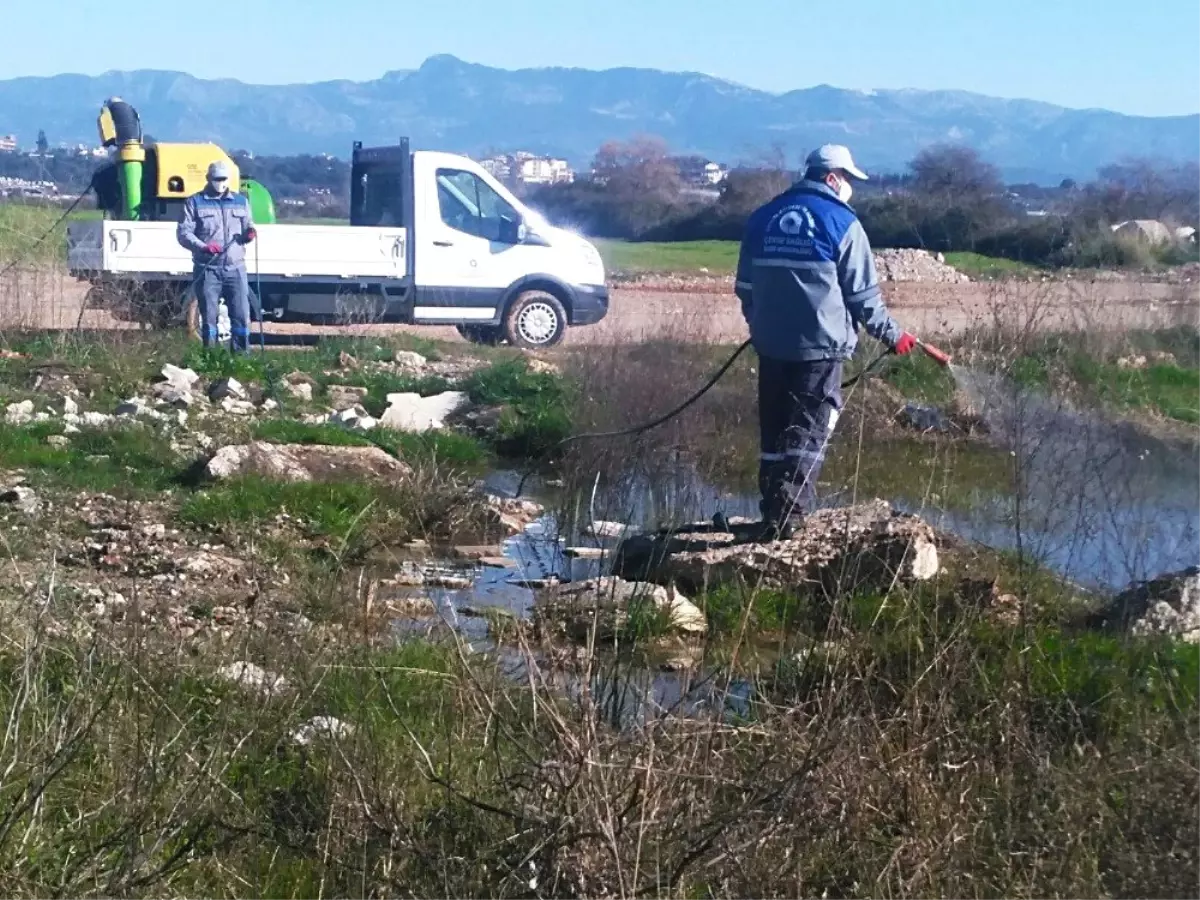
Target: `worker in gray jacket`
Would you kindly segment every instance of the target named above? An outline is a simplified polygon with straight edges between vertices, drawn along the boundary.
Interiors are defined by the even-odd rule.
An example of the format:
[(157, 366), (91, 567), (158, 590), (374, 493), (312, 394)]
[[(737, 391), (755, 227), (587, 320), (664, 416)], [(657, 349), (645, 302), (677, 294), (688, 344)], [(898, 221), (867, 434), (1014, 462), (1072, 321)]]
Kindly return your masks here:
[(735, 286), (759, 361), (760, 481), (763, 538), (788, 537), (798, 522), (816, 507), (815, 484), (842, 405), (841, 388), (843, 364), (856, 351), (858, 326), (899, 354), (911, 352), (917, 341), (893, 320), (884, 304), (869, 240), (849, 202), (853, 180), (867, 180), (844, 145), (825, 145), (809, 155), (802, 180), (755, 211), (748, 220), (741, 246)]
[(235, 353), (249, 350), (250, 327), (249, 289), (244, 246), (257, 237), (248, 200), (244, 195), (229, 191), (229, 166), (220, 160), (208, 166), (206, 187), (185, 201), (177, 232), (179, 243), (192, 252), (194, 268), (193, 286), (199, 303), (202, 339), (205, 347), (217, 345), (219, 305), (222, 295), (226, 301), (230, 322), (231, 348)]

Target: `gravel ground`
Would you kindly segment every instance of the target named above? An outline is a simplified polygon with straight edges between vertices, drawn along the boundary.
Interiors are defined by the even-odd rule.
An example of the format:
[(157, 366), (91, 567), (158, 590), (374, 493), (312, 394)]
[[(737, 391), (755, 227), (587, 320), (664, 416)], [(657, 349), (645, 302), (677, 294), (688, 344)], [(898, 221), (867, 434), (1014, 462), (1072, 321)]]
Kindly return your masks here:
[[(1000, 320), (1037, 330), (1083, 327), (1110, 330), (1196, 322), (1200, 303), (1200, 283), (1100, 279), (1083, 281), (934, 283), (890, 283), (885, 286), (885, 299), (902, 325), (926, 337), (951, 334)], [(598, 325), (569, 331), (567, 343), (622, 343), (658, 338), (701, 342), (739, 342), (747, 335), (737, 299), (724, 288), (724, 280), (696, 278), (685, 281), (616, 286), (613, 290), (609, 315)], [(89, 309), (79, 317), (86, 287), (60, 274), (0, 283), (0, 330), (19, 328), (73, 329), (80, 321), (87, 328), (132, 328), (132, 323), (119, 321), (106, 311)], [(445, 326), (380, 326), (358, 325), (340, 329), (299, 324), (269, 324), (267, 333), (368, 333), (380, 331), (409, 331), (437, 339), (460, 340), (454, 328)]]

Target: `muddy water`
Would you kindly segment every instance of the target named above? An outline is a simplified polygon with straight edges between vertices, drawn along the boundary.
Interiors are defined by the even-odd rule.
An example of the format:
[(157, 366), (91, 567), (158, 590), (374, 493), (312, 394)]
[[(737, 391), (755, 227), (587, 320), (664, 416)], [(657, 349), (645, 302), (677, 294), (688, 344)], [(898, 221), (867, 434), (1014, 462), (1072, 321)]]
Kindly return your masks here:
[[(854, 439), (833, 446), (821, 493), (823, 505), (837, 505), (875, 496), (887, 498), (899, 509), (921, 515), (940, 528), (997, 549), (1018, 551), (1086, 587), (1117, 590), (1131, 581), (1200, 563), (1200, 460), (1196, 444), (1171, 443), (1069, 407), (1060, 400), (1017, 390), (994, 378), (962, 372), (962, 384), (990, 429), (990, 446), (950, 451), (924, 440), (893, 441), (866, 446), (860, 459)], [(481, 569), (469, 590), (432, 592), (445, 620), (481, 652), (494, 652), (478, 610), (488, 606), (528, 619), (534, 600), (533, 591), (515, 582), (552, 575), (573, 580), (603, 573), (604, 561), (571, 558), (563, 551), (576, 546), (615, 548), (621, 535), (598, 538), (588, 535), (586, 525), (596, 519), (626, 524), (631, 530), (710, 518), (715, 512), (757, 518), (756, 496), (707, 483), (686, 465), (655, 466), (653, 475), (634, 469), (568, 499), (531, 480), (523, 492), (561, 511), (561, 520), (550, 514), (501, 548), (514, 567)], [(614, 720), (632, 724), (664, 711), (744, 713), (753, 688), (747, 681), (715, 682), (709, 676), (659, 671), (655, 660), (593, 675), (589, 692), (611, 706)], [(495, 493), (512, 496), (520, 480), (519, 472), (493, 472), (486, 486)], [(578, 697), (584, 686), (576, 677), (556, 675), (565, 694)], [(525, 679), (524, 661), (501, 650), (500, 662)]]
[[(946, 530), (998, 549), (1017, 551), (1088, 587), (1118, 589), (1132, 581), (1200, 562), (1200, 457), (1197, 443), (1160, 440), (1126, 424), (1115, 423), (1090, 412), (1073, 409), (1063, 400), (1016, 388), (995, 377), (960, 371), (958, 377), (990, 431), (989, 446), (949, 452), (925, 441), (895, 441), (863, 447), (863, 459), (850, 460), (859, 451), (853, 439), (834, 445), (821, 492), (823, 505), (838, 505), (863, 497), (880, 496)], [(598, 571), (597, 564), (564, 557), (563, 547), (576, 544), (613, 546), (616, 539), (602, 541), (583, 535), (580, 526), (595, 519), (624, 523), (638, 530), (675, 522), (706, 519), (719, 511), (731, 516), (758, 517), (757, 497), (707, 483), (685, 465), (655, 467), (653, 476), (633, 470), (565, 502), (527, 482), (525, 492), (566, 510), (563, 525), (549, 517), (507, 546), (523, 577), (586, 577)], [(506, 599), (506, 573), (494, 572), (482, 576), (476, 593), (523, 613), (522, 605)], [(499, 471), (488, 480), (496, 493), (513, 494), (519, 476)]]
[(1156, 438), (1128, 424), (1111, 421), (1085, 410), (1074, 409), (1063, 399), (1013, 387), (996, 376), (958, 371), (955, 376), (989, 426), (995, 444), (1011, 453), (1007, 492), (996, 501), (946, 518), (949, 528), (998, 548), (1015, 549), (1088, 586), (1118, 588), (1127, 583), (1200, 562), (1200, 457), (1196, 441), (1169, 441)]

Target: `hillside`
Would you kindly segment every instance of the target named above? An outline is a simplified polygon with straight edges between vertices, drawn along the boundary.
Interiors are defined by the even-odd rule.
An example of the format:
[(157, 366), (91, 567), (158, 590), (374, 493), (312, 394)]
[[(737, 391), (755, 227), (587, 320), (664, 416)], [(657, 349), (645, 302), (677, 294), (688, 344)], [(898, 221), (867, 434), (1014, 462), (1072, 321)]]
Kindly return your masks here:
[(956, 91), (881, 90), (869, 92), (845, 90), (823, 85), (775, 95), (700, 74), (626, 68), (601, 71), (555, 68), (508, 71), (472, 64), (444, 55), (431, 57), (416, 70), (391, 72), (368, 82), (335, 81), (281, 86), (253, 85), (231, 80), (202, 80), (183, 73), (156, 71), (110, 72), (97, 76), (72, 74), (0, 80), (0, 134), (13, 132), (26, 147), (43, 128), (52, 142), (95, 141), (95, 117), (104, 98), (117, 94), (139, 107), (147, 133), (170, 140), (208, 140), (261, 153), (327, 152), (346, 157), (352, 140), (384, 144), (406, 133), (417, 144), (473, 154), (521, 148), (565, 157), (584, 166), (601, 142), (649, 132), (662, 136), (679, 152), (693, 152), (731, 163), (753, 159), (780, 141), (794, 157), (826, 139), (849, 143), (869, 169), (897, 171), (923, 146), (945, 140), (968, 142), (1001, 167), (1007, 179), (1052, 183), (1064, 177), (1089, 178), (1101, 166), (1127, 155), (1155, 154), (1173, 160), (1200, 160), (1200, 116), (1135, 117), (1098, 109), (1074, 110), (1039, 102), (1002, 99)]

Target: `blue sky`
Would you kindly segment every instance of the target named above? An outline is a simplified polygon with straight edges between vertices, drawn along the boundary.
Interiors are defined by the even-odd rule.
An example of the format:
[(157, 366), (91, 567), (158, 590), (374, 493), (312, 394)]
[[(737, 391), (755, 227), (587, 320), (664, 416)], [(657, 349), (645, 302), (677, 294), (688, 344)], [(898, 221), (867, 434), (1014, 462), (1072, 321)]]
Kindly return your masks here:
[[(779, 0), (567, 0), (516, 3), (493, 0), (267, 0), (188, 3), (184, 20), (167, 16), (126, 26), (142, 3), (115, 5), (111, 0), (1, 0), (0, 28), (7, 33), (0, 59), (0, 78), (73, 72), (96, 74), (110, 69), (159, 68), (268, 84), (343, 78), (365, 81), (392, 69), (412, 68), (432, 54), (450, 53), (473, 62), (509, 68), (554, 65), (602, 68), (627, 65), (702, 72), (777, 92), (824, 83), (850, 88), (949, 88), (1154, 116), (1200, 112), (1200, 3), (1195, 0), (1005, 0), (853, 0), (824, 4)], [(96, 18), (84, 27), (85, 12)]]

